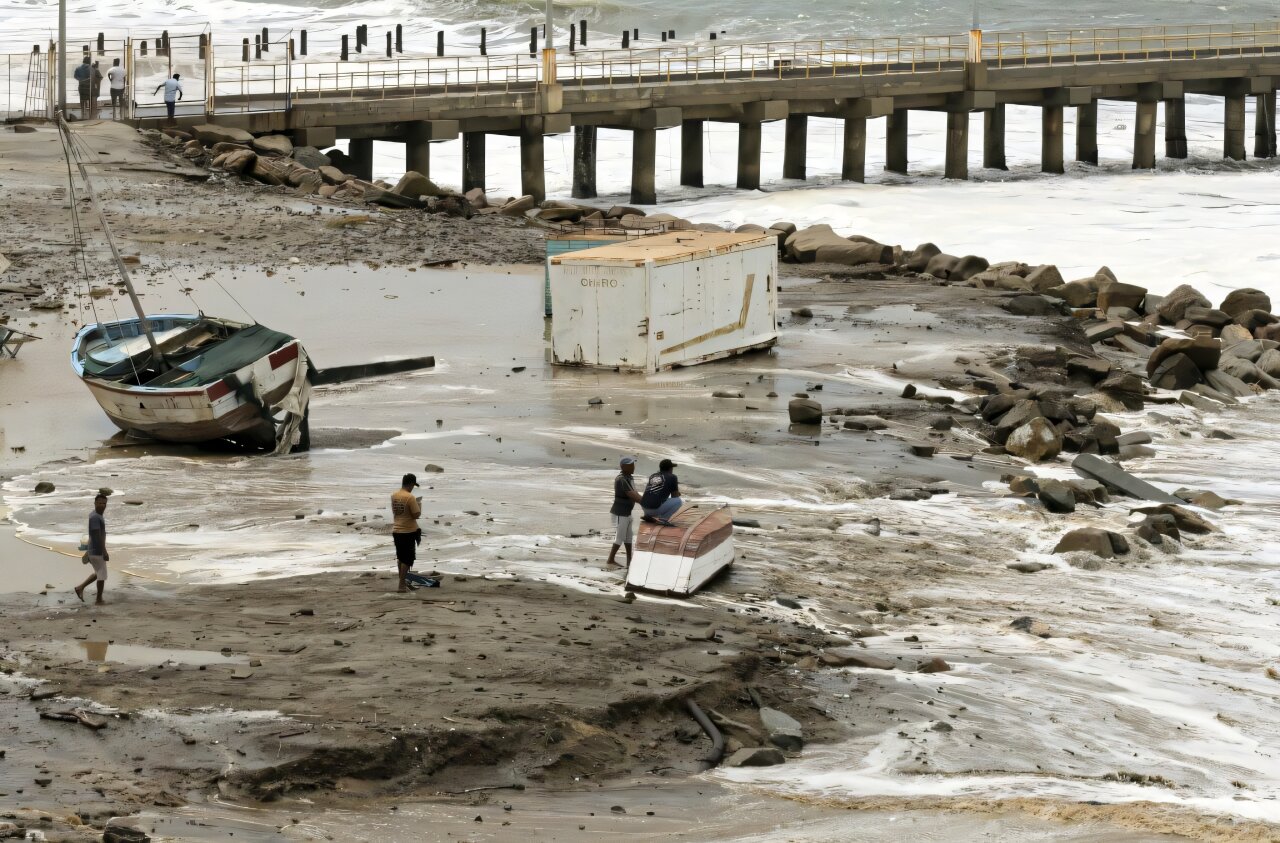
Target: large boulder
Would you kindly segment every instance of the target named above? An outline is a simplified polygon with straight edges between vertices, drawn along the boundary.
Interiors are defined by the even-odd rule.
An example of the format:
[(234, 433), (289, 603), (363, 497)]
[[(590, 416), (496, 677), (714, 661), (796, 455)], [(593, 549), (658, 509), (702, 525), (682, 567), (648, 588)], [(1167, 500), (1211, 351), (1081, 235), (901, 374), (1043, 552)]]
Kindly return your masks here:
[(1147, 294), (1146, 288), (1134, 285), (1111, 281), (1099, 284), (1097, 294), (1097, 308), (1104, 310), (1114, 307), (1125, 307), (1136, 311), (1140, 310)]
[(1048, 511), (1055, 513), (1070, 513), (1075, 511), (1077, 500), (1077, 496), (1072, 488), (1060, 481), (1049, 479), (1037, 481), (1036, 496)]
[(794, 424), (821, 424), (823, 420), (823, 410), (821, 404), (811, 399), (804, 399), (796, 398), (789, 403), (788, 409), (790, 421)]
[(327, 156), (315, 147), (309, 146), (295, 146), (292, 151), (291, 155), (292, 159), (301, 165), (313, 170), (317, 170), (323, 166), (328, 166), (330, 162)]
[(287, 183), (289, 173), (295, 165), (287, 159), (276, 156), (257, 155), (250, 173), (257, 180), (270, 185), (281, 185)]
[(1045, 294), (1064, 300), (1071, 308), (1082, 308), (1096, 306), (1098, 291), (1100, 284), (1096, 277), (1073, 281), (1044, 291)]
[(1272, 309), (1271, 301), (1268, 295), (1261, 290), (1250, 288), (1242, 288), (1233, 291), (1226, 296), (1222, 303), (1220, 310), (1228, 314), (1233, 318), (1237, 317), (1241, 314), (1251, 310), (1259, 310), (1270, 313)]
[(930, 275), (937, 278), (944, 279), (949, 279), (955, 267), (958, 263), (960, 259), (956, 256), (943, 253), (939, 253), (930, 258), (924, 270), (924, 274)]
[[(811, 263), (819, 260), (818, 251), (824, 247), (828, 247), (825, 254), (835, 262), (843, 262), (858, 255), (857, 263), (881, 262), (887, 254), (887, 261), (892, 262), (892, 249), (875, 244), (869, 244), (851, 241), (839, 235), (829, 225), (821, 224), (796, 231), (787, 237), (784, 246), (786, 256), (793, 261), (803, 263)], [(858, 247), (871, 245), (879, 249), (859, 249)]]
[(1053, 424), (1043, 417), (1039, 417), (1018, 428), (1011, 433), (1004, 444), (1005, 449), (1012, 454), (1036, 462), (1052, 459), (1062, 451), (1062, 437)]
[(908, 255), (904, 256), (902, 267), (907, 271), (920, 273), (925, 271), (931, 259), (942, 252), (934, 243), (926, 242), (918, 246)]
[(1068, 532), (1059, 541), (1052, 551), (1056, 553), (1087, 552), (1103, 558), (1112, 558), (1116, 554), (1108, 531), (1097, 528), (1079, 528)]
[(1219, 369), (1214, 369), (1205, 372), (1205, 382), (1215, 390), (1235, 398), (1248, 397), (1256, 394), (1247, 384), (1237, 377)]
[(1179, 354), (1185, 355), (1203, 372), (1217, 367), (1221, 356), (1221, 344), (1211, 337), (1197, 337), (1195, 338), (1172, 338), (1164, 340), (1150, 355), (1146, 368), (1148, 376), (1152, 375), (1166, 358)]
[(951, 281), (963, 282), (988, 269), (990, 263), (984, 258), (973, 255), (967, 255), (960, 258), (952, 268), (949, 277)]
[(191, 132), (193, 136), (207, 146), (211, 146), (218, 143), (224, 142), (250, 145), (255, 139), (250, 132), (234, 127), (226, 127), (213, 124), (201, 124), (191, 128)]
[(1276, 323), (1279, 319), (1269, 312), (1257, 309), (1240, 312), (1232, 321), (1253, 333), (1259, 328)]
[[(1001, 415), (995, 426), (995, 440), (1003, 444), (1012, 433), (1035, 418), (1039, 418), (1043, 416), (1038, 402), (1030, 399), (1022, 399), (1015, 402), (1012, 407)], [(987, 405), (992, 406), (994, 401)]]
[(1232, 317), (1221, 310), (1197, 306), (1189, 306), (1184, 313), (1184, 320), (1197, 325), (1209, 326), (1216, 331), (1232, 323)]
[(1219, 337), (1224, 348), (1225, 349), (1240, 343), (1250, 341), (1253, 337), (1252, 332), (1240, 325), (1233, 324), (1225, 327), (1221, 330)]
[[(1186, 354), (1179, 353), (1167, 357), (1157, 366), (1150, 378), (1152, 385), (1160, 389), (1177, 390), (1190, 388), (1203, 380), (1202, 372)], [(1248, 365), (1253, 366), (1245, 361), (1240, 361)]]
[(802, 749), (804, 745), (803, 733), (801, 724), (789, 715), (775, 709), (764, 707), (759, 710), (761, 722), (770, 742), (781, 749), (794, 751)]
[(772, 766), (785, 763), (785, 757), (780, 749), (772, 747), (748, 747), (739, 750), (730, 755), (724, 763), (728, 767)]
[(1062, 286), (1065, 282), (1056, 265), (1047, 264), (1035, 267), (1025, 277), (1028, 287), (1036, 293), (1043, 293), (1058, 286)]
[(294, 148), (291, 140), (285, 135), (272, 134), (254, 138), (251, 144), (253, 149), (260, 154), (267, 155), (290, 156)]
[(253, 151), (245, 148), (231, 150), (223, 155), (221, 166), (229, 172), (237, 174), (245, 174), (253, 169), (258, 156)]
[(1157, 308), (1157, 312), (1164, 321), (1175, 324), (1184, 318), (1187, 308), (1197, 306), (1208, 308), (1212, 307), (1210, 301), (1197, 290), (1189, 285), (1180, 285), (1164, 297)]
[(1255, 364), (1258, 369), (1268, 375), (1275, 378), (1280, 378), (1280, 350), (1270, 349), (1261, 354)]
[(513, 197), (499, 209), (499, 213), (508, 216), (524, 216), (526, 212), (538, 206), (535, 199), (532, 195), (524, 195), (519, 197)]
[(316, 169), (318, 173), (326, 184), (335, 185), (343, 185), (350, 177), (338, 168), (330, 165), (323, 165)]
[(868, 264), (881, 264), (892, 263), (893, 247), (875, 243), (859, 242), (851, 242), (846, 240), (841, 243), (829, 243), (820, 245), (815, 252), (814, 263), (832, 263), (853, 266)]
[(435, 197), (447, 195), (449, 192), (442, 189), (424, 175), (416, 171), (407, 171), (398, 181), (391, 191), (397, 194), (412, 198), (418, 198), (424, 196)]

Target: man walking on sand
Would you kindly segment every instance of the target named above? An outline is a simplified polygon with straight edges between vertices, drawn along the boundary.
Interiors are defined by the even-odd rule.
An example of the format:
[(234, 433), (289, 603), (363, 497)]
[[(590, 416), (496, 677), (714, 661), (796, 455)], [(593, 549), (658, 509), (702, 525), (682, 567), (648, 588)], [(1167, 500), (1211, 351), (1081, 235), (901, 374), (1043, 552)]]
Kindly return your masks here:
[(108, 80), (112, 119), (118, 119), (124, 116), (125, 71), (120, 64), (120, 59), (118, 58), (113, 61), (112, 67), (108, 69), (106, 76)]
[(398, 575), (398, 593), (410, 592), (411, 588), (407, 581), (407, 575), (416, 559), (416, 545), (421, 539), (421, 532), (417, 520), (421, 515), (421, 507), (419, 499), (415, 497), (412, 490), (419, 485), (413, 473), (403, 475), (401, 488), (391, 495), (391, 507), (393, 518), (392, 536), (397, 559)]
[(176, 103), (182, 99), (183, 91), (180, 81), (180, 74), (174, 73), (171, 79), (167, 79), (153, 91), (153, 95), (163, 88), (168, 121), (175, 122)]
[(74, 589), (76, 595), (83, 603), (85, 589), (93, 582), (97, 581), (97, 594), (95, 604), (100, 605), (105, 603), (103, 597), (107, 573), (107, 563), (110, 557), (107, 551), (105, 519), (103, 515), (107, 506), (107, 497), (99, 493), (95, 499), (94, 512), (89, 516), (88, 531), (88, 548), (83, 560), (92, 566), (94, 573)]
[(620, 473), (615, 477), (613, 505), (610, 510), (615, 534), (614, 542), (606, 563), (611, 566), (617, 565), (616, 556), (620, 547), (625, 547), (628, 568), (632, 560), (633, 551), (632, 538), (632, 512), (635, 504), (641, 501), (641, 495), (635, 491), (633, 476), (637, 461), (632, 457), (623, 457), (620, 461)]

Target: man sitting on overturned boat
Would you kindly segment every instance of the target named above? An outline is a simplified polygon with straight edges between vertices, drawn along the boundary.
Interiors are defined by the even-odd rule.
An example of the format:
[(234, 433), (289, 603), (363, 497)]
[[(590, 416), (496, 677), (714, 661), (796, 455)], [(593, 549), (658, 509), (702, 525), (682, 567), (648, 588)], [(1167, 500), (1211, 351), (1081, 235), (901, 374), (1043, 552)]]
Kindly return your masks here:
[(647, 485), (640, 502), (644, 520), (651, 523), (669, 523), (669, 519), (676, 514), (683, 505), (680, 493), (677, 476), (672, 472), (676, 465), (669, 459), (663, 459), (659, 464), (659, 472), (653, 474), (649, 477)]

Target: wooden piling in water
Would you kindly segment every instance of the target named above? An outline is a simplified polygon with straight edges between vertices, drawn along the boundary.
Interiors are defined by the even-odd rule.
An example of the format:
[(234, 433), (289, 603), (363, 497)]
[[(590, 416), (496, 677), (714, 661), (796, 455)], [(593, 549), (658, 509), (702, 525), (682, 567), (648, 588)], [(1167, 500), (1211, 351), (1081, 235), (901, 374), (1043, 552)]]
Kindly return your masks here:
[(576, 49), (576, 27), (571, 26), (569, 29), (569, 43), (568, 48), (570, 53), (574, 53)]
[(261, 38), (262, 48), (264, 52), (269, 52), (269, 35), (267, 27), (263, 27), (261, 31)]
[(621, 47), (623, 49), (629, 49), (630, 32), (624, 30), (622, 34)]
[(261, 39), (259, 35), (254, 35), (254, 59), (261, 59), (262, 47)]
[(529, 51), (531, 58), (537, 55), (537, 34), (538, 30), (536, 26), (531, 28), (530, 35), (530, 40)]
[(304, 29), (300, 31), (300, 54), (305, 57), (308, 53), (308, 40), (307, 31)]
[(673, 29), (667, 31), (667, 36), (669, 40), (674, 40), (676, 36), (676, 31)]
[(100, 32), (97, 35), (97, 53), (100, 57), (105, 54), (105, 38), (104, 33)]
[(487, 29), (482, 27), (480, 31), (480, 36), (479, 53), (482, 57), (487, 55)]
[[(140, 56), (147, 56), (147, 42), (145, 38), (140, 41)], [(247, 54), (245, 59), (247, 62)]]
[(392, 58), (393, 54), (393, 34), (389, 29), (386, 34), (386, 58)]
[(587, 38), (587, 21), (583, 18), (579, 23), (579, 42), (582, 47), (586, 48), (588, 43)]
[(403, 29), (402, 24), (396, 24), (395, 31), (395, 53), (403, 53)]
[(443, 30), (437, 33), (437, 46), (436, 53), (438, 57), (443, 57), (445, 53), (445, 34)]
[(341, 37), (341, 42), (340, 61), (347, 61), (349, 57), (348, 44), (348, 35), (344, 34)]
[(287, 58), (291, 61), (296, 58), (295, 47), (295, 39), (289, 38), (287, 44)]
[(660, 33), (660, 40), (665, 43), (667, 40), (667, 33), (665, 30)]
[[(242, 62), (247, 63), (250, 61), (250, 52), (249, 39), (246, 37), (242, 39)], [(143, 55), (145, 55), (145, 41), (143, 44)]]
[(208, 47), (208, 38), (207, 34), (201, 33), (198, 37), (198, 51), (199, 59), (202, 61), (206, 60)]

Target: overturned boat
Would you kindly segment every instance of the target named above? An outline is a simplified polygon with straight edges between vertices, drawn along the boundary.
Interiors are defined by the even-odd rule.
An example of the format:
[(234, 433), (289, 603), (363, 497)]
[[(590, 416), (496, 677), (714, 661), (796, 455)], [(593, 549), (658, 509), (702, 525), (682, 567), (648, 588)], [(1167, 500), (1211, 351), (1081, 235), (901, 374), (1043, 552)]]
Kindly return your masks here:
[(299, 340), (265, 326), (200, 315), (155, 315), (87, 325), (76, 334), (70, 363), (111, 421), (126, 432), (168, 442), (199, 443), (225, 439), (246, 447), (282, 453), (309, 447), (308, 406), (311, 388), (310, 361)]
[(671, 596), (690, 596), (733, 563), (735, 555), (733, 536), (732, 510), (726, 505), (714, 506), (693, 504), (682, 507), (666, 524), (641, 521), (634, 546), (634, 555), (628, 571), (627, 584), (629, 588), (665, 594)]

